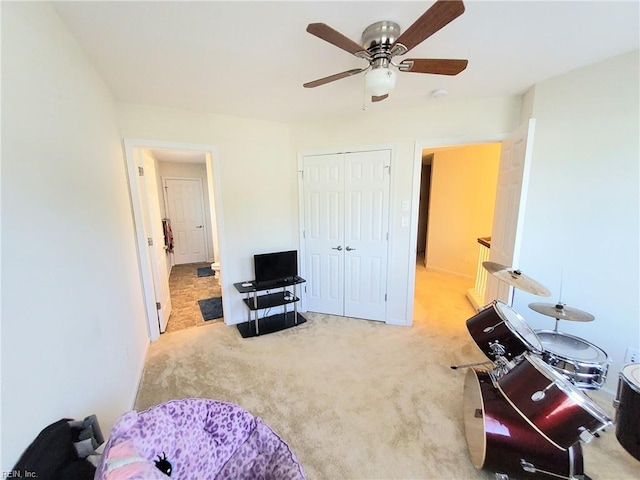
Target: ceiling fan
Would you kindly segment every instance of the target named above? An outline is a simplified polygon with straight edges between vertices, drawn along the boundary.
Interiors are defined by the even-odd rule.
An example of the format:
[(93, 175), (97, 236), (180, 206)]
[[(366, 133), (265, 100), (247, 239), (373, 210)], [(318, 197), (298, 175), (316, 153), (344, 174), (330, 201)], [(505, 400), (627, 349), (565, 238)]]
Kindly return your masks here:
[(468, 60), (452, 59), (405, 59), (397, 64), (392, 61), (393, 57), (403, 55), (458, 17), (466, 10), (461, 0), (438, 0), (402, 34), (399, 25), (391, 21), (383, 21), (372, 24), (362, 32), (361, 46), (324, 23), (310, 23), (306, 31), (370, 63), (366, 68), (352, 69), (303, 84), (304, 88), (312, 88), (361, 73), (365, 72), (365, 88), (372, 97), (373, 103), (386, 99), (395, 86), (396, 72), (389, 67), (394, 66), (401, 72), (449, 75), (457, 75), (467, 67)]

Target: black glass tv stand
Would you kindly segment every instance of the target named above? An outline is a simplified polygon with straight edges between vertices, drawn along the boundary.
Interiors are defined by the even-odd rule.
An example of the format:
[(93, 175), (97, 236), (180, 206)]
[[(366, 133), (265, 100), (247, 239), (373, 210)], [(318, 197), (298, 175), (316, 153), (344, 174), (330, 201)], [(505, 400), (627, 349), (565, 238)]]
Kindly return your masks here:
[[(275, 332), (290, 328), (306, 322), (305, 317), (297, 312), (297, 302), (300, 300), (297, 295), (297, 285), (307, 282), (303, 278), (296, 276), (284, 279), (279, 279), (267, 282), (261, 282), (251, 281), (234, 283), (234, 286), (239, 293), (246, 295), (243, 301), (248, 308), (247, 321), (236, 325), (243, 338), (247, 338)], [(260, 318), (258, 311), (283, 306), (283, 312)], [(293, 304), (293, 310), (288, 310), (287, 306)]]

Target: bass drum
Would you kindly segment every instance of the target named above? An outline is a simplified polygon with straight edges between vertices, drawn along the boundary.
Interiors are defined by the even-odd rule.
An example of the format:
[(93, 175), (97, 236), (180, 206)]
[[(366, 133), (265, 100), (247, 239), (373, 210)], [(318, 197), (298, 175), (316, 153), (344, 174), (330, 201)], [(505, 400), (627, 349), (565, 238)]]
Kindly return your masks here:
[(536, 333), (542, 344), (544, 351), (542, 355), (543, 360), (580, 389), (600, 389), (605, 382), (610, 362), (607, 354), (598, 347), (587, 341), (578, 337), (555, 331), (539, 330)]
[(538, 354), (543, 353), (542, 345), (535, 332), (531, 329), (522, 316), (517, 313), (513, 308), (500, 301), (494, 301), (474, 316), (468, 319), (466, 323), (470, 335), (480, 349), (489, 359), (494, 360), (499, 356), (504, 356), (507, 360), (511, 360), (528, 351)]
[(624, 366), (619, 376), (617, 395), (613, 405), (616, 407), (616, 436), (620, 444), (635, 458), (640, 460), (640, 364), (629, 364)]
[(577, 443), (566, 450), (558, 449), (520, 417), (518, 412), (507, 402), (494, 385), (489, 372), (469, 368), (465, 378), (463, 405), (466, 440), (471, 461), (476, 468), (492, 471), (503, 478), (534, 479), (580, 478), (584, 473), (582, 450), (581, 444)]

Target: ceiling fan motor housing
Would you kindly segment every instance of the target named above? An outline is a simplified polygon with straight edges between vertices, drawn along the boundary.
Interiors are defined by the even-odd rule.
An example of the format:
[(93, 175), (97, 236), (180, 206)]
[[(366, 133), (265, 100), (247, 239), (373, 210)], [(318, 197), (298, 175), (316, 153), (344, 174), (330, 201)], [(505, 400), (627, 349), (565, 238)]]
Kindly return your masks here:
[(383, 56), (388, 56), (390, 51), (391, 46), (399, 36), (401, 32), (399, 25), (397, 23), (389, 21), (381, 21), (373, 24), (366, 28), (362, 33), (361, 44), (371, 55), (374, 59), (377, 55)]

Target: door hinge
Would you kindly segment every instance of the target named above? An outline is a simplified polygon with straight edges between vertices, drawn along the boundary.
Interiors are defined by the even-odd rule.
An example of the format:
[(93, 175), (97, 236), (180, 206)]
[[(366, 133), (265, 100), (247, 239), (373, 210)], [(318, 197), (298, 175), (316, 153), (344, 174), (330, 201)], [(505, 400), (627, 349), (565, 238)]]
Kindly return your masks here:
[(140, 166), (138, 166), (138, 172), (139, 176), (144, 176), (144, 168)]
[(391, 166), (390, 165), (386, 165), (384, 168), (388, 169), (388, 174), (390, 175)]
[(387, 302), (387, 295), (385, 292), (385, 296), (384, 299), (385, 297), (385, 302)]
[(161, 304), (160, 302), (156, 302), (156, 306), (157, 310), (161, 310)]
[(386, 235), (386, 240), (389, 241), (389, 232), (387, 232)]
[(153, 239), (150, 237), (147, 238), (148, 246), (153, 246)]
[(306, 238), (306, 232), (304, 229), (302, 233), (303, 233), (303, 238)]
[(300, 170), (302, 180), (304, 180), (304, 170), (302, 170), (301, 172)]

